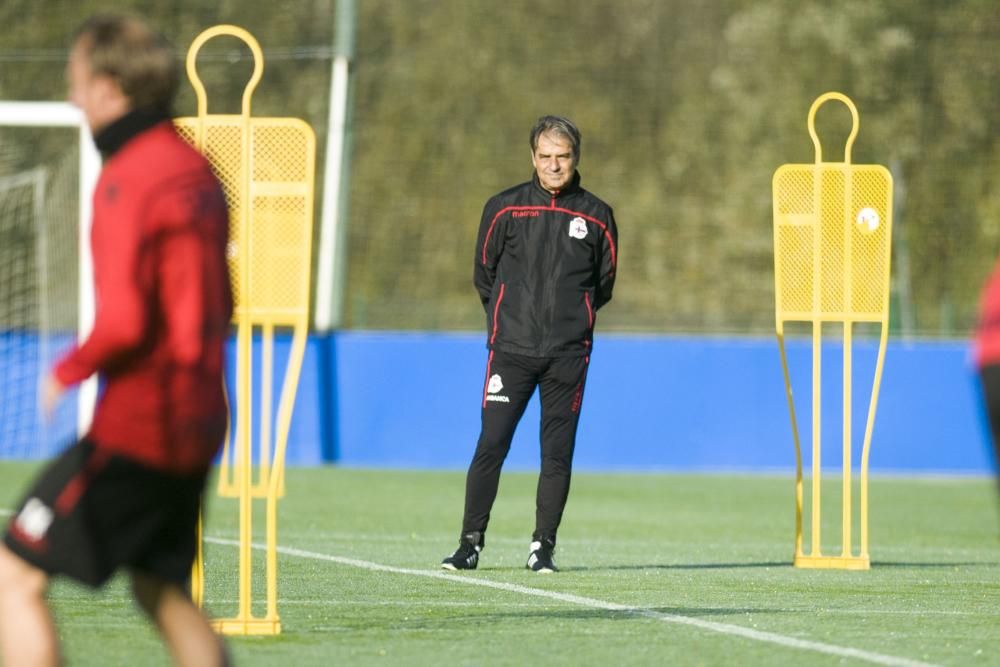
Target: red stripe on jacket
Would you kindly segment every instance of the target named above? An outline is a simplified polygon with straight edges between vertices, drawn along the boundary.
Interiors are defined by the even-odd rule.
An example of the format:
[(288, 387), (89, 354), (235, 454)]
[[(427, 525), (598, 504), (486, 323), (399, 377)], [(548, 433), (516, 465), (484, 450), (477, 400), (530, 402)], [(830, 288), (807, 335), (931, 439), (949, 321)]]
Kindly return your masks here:
[(502, 209), (493, 217), (489, 228), (485, 237), (481, 253), (482, 264), (486, 264), (487, 246), (497, 220), (505, 213), (517, 210), (526, 210), (555, 211), (581, 217), (600, 226), (609, 245), (611, 255), (612, 273), (616, 270), (616, 247), (608, 229), (607, 224), (598, 219), (583, 213), (563, 208), (553, 206), (509, 206)]
[(979, 368), (989, 365), (1000, 365), (1000, 261), (994, 269), (983, 290), (980, 302), (980, 317), (975, 336), (975, 362)]

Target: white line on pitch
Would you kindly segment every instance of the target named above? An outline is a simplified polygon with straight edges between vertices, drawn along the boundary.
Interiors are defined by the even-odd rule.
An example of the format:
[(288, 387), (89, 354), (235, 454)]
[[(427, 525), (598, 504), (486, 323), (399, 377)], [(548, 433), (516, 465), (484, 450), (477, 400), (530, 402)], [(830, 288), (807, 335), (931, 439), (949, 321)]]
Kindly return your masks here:
[(9, 516), (13, 514), (13, 510), (4, 509), (0, 509), (0, 516)]
[[(449, 574), (443, 572), (395, 567), (367, 561), (318, 553), (294, 548), (278, 546), (277, 551), (286, 555), (340, 564), (375, 571), (438, 579), (461, 584), (478, 586), (556, 600), (585, 607), (620, 612), (676, 624), (691, 626), (727, 635), (793, 648), (866, 661), (871, 663), (896, 667), (929, 667), (930, 663), (813, 641), (794, 638), (770, 632), (756, 630), (740, 626), (614, 603), (591, 598), (513, 584)], [(214, 544), (239, 547), (239, 540), (206, 537), (205, 541)], [(265, 545), (253, 544), (253, 549), (266, 550)]]

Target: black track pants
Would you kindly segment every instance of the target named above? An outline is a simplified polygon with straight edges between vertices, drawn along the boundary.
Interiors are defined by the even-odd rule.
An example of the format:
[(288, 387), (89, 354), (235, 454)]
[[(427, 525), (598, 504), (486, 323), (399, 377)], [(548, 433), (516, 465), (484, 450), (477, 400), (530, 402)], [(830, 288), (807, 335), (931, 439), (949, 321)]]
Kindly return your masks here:
[(501, 468), (509, 450), (516, 427), (536, 387), (540, 389), (541, 409), (541, 467), (536, 496), (536, 523), (533, 539), (555, 538), (569, 492), (573, 452), (588, 366), (589, 357), (569, 357), (537, 358), (495, 351), (490, 354), (483, 391), (481, 434), (467, 476), (463, 534), (473, 531), (485, 532), (497, 493)]

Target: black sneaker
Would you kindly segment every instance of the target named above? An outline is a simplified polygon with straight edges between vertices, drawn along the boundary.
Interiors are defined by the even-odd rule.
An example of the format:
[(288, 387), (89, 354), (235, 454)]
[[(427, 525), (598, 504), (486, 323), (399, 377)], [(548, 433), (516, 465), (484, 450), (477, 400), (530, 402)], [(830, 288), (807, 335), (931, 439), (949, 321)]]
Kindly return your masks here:
[(449, 570), (474, 570), (478, 567), (479, 554), (485, 545), (484, 535), (480, 532), (471, 532), (463, 535), (460, 539), (460, 546), (453, 554), (442, 561), (441, 568)]
[(551, 573), (559, 571), (553, 560), (555, 548), (555, 541), (550, 538), (546, 538), (540, 541), (533, 541), (529, 547), (530, 551), (529, 557), (526, 564), (526, 568), (538, 573)]

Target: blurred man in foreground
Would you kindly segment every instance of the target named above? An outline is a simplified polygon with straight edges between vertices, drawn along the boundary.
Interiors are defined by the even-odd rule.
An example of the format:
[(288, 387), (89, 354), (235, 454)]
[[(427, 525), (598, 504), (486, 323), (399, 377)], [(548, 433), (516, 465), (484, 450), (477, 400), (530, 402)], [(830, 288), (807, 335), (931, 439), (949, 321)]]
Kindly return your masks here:
[(97, 309), (92, 333), (58, 362), (42, 385), (42, 408), (49, 413), (66, 389), (98, 373), (105, 384), (89, 432), (47, 467), (26, 494), (8, 526), (0, 552), (0, 655), (7, 666), (56, 665), (60, 660), (56, 630), (44, 597), (50, 577), (61, 574), (96, 588), (120, 569), (129, 573), (136, 602), (157, 627), (176, 662), (182, 665), (225, 665), (225, 647), (185, 591), (194, 555), (200, 501), (209, 467), (223, 439), (227, 412), (222, 391), (223, 345), (228, 334), (232, 303), (225, 256), (228, 219), (223, 193), (206, 160), (176, 134), (169, 115), (179, 80), (174, 52), (164, 39), (134, 17), (98, 16), (84, 24), (74, 41), (67, 69), (70, 101), (81, 109), (105, 162), (94, 193), (91, 241)]

